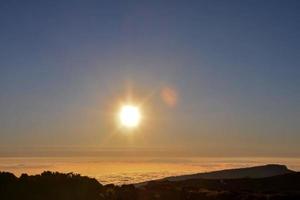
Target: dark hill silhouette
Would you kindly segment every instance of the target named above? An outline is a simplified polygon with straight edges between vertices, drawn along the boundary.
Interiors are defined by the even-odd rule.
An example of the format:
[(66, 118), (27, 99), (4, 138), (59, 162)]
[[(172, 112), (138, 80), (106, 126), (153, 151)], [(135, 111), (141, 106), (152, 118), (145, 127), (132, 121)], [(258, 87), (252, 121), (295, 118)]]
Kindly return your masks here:
[[(225, 170), (218, 172), (212, 172), (214, 178), (197, 178), (174, 181), (164, 180), (150, 181), (142, 187), (136, 187), (133, 185), (116, 186), (111, 184), (103, 186), (95, 179), (71, 173), (45, 172), (40, 175), (35, 175), (31, 176), (24, 174), (19, 178), (10, 173), (4, 172), (0, 172), (0, 199), (3, 200), (300, 200), (300, 173), (289, 170), (285, 166), (271, 165), (266, 166), (243, 169)], [(260, 178), (244, 178), (222, 179), (216, 179), (217, 175), (222, 175), (230, 173), (235, 175), (235, 177), (247, 175), (257, 172), (259, 176), (263, 175), (258, 173), (267, 169), (272, 171), (269, 175), (276, 173), (288, 172), (282, 175)], [(246, 169), (250, 169), (250, 174)], [(263, 173), (264, 177), (267, 174)]]
[(164, 178), (163, 180), (175, 181), (191, 179), (201, 179), (199, 178), (208, 179), (228, 179), (249, 178), (261, 178), (273, 176), (286, 174), (294, 172), (286, 167), (285, 165), (269, 164), (270, 165), (259, 166), (244, 168), (232, 169), (216, 171), (212, 172), (200, 173), (188, 175), (177, 176)]
[[(196, 199), (203, 200), (300, 200), (300, 172), (295, 172), (293, 173), (263, 178), (253, 178), (231, 179), (193, 179), (178, 181), (170, 181), (166, 180), (162, 181), (151, 181), (140, 190), (144, 193), (143, 195), (148, 197), (159, 196), (157, 199), (164, 199), (181, 200), (185, 199), (196, 200)], [(156, 198), (145, 198), (148, 199), (154, 199)]]

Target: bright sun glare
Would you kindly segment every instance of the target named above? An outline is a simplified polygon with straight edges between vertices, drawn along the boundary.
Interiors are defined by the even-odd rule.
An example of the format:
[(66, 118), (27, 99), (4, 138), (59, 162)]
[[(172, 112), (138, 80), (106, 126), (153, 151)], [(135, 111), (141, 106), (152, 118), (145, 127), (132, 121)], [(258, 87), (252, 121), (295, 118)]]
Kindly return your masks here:
[(133, 127), (137, 127), (139, 125), (141, 118), (141, 116), (139, 108), (137, 106), (129, 105), (126, 105), (122, 106), (120, 111), (119, 113), (119, 117), (120, 121), (123, 126), (131, 128)]

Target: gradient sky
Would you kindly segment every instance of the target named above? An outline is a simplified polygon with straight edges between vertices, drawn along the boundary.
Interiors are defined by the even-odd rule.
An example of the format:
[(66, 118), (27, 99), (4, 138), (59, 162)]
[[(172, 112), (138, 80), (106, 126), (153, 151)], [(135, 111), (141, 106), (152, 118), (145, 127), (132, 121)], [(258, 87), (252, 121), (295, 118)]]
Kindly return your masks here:
[[(214, 155), (265, 156), (300, 156), (300, 26), (300, 1), (295, 0), (203, 1), (111, 1), (89, 0), (23, 1), (5, 0), (0, 3), (0, 147), (13, 150), (22, 147), (30, 149), (39, 148), (69, 148), (73, 149), (92, 148), (135, 148), (185, 150), (206, 156)], [(118, 131), (114, 116), (119, 100), (124, 99), (129, 90), (137, 103), (143, 102), (144, 120), (140, 129), (128, 134)], [(164, 88), (170, 88), (177, 93), (177, 104), (171, 107), (162, 102), (160, 91)]]

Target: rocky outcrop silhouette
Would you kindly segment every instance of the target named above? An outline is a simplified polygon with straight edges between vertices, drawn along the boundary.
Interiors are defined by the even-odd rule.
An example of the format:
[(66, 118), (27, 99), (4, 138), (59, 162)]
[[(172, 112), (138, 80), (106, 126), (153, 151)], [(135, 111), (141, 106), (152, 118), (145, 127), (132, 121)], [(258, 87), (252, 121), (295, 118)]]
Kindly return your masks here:
[(208, 179), (227, 179), (248, 178), (261, 178), (273, 176), (286, 174), (294, 172), (286, 167), (285, 165), (271, 164), (268, 165), (251, 167), (246, 168), (230, 169), (211, 172), (186, 175), (171, 177), (164, 178), (163, 180), (175, 181), (191, 179), (197, 179), (201, 178)]

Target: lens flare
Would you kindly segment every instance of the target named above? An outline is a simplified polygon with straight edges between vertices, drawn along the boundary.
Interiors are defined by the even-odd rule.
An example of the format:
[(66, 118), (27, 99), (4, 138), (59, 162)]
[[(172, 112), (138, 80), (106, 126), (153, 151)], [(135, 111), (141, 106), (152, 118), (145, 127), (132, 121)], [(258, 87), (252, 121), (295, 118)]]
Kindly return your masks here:
[(176, 105), (178, 101), (178, 94), (176, 90), (170, 87), (164, 87), (163, 89), (162, 87), (161, 93), (161, 97), (163, 101), (167, 106), (172, 107), (176, 106)]

